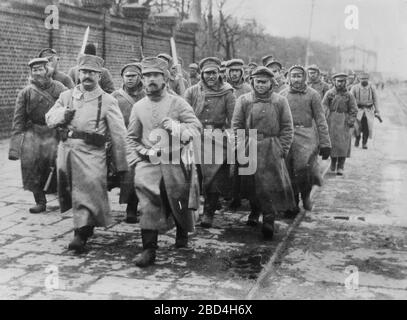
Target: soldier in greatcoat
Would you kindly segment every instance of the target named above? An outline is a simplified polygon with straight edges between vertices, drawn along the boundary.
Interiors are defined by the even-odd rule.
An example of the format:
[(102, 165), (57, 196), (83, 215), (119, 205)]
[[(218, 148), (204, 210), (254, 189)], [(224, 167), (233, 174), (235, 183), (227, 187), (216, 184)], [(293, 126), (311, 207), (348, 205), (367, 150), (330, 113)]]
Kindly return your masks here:
[(128, 164), (134, 167), (135, 173), (134, 181), (137, 195), (139, 199), (140, 224), (143, 246), (143, 251), (135, 260), (136, 266), (145, 267), (155, 263), (158, 237), (159, 232), (164, 232), (176, 226), (176, 248), (184, 248), (188, 246), (188, 232), (194, 231), (194, 216), (192, 210), (198, 210), (199, 194), (196, 167), (182, 156), (187, 143), (195, 137), (199, 138), (201, 126), (191, 107), (183, 98), (168, 93), (166, 76), (169, 64), (164, 60), (153, 56), (142, 60), (142, 70), (147, 96), (135, 104), (131, 113), (127, 139), (128, 157)]
[[(30, 84), (23, 89), (18, 93), (14, 115), (12, 129), (12, 135), (10, 143), (9, 156), (9, 160), (16, 160), (21, 159), (21, 168), (23, 184), (24, 189), (33, 192), (36, 205), (28, 210), (34, 214), (46, 211), (46, 193), (52, 193), (56, 192), (56, 182), (55, 165), (58, 143), (56, 130), (47, 127), (45, 119), (45, 115), (54, 104), (59, 97), (59, 95), (67, 89), (61, 82), (52, 79), (48, 70), (48, 59), (44, 58), (37, 58), (29, 61), (30, 73)], [(43, 191), (48, 181), (49, 186), (47, 190)]]
[(58, 171), (58, 189), (60, 208), (62, 213), (72, 209), (74, 228), (74, 238), (67, 249), (80, 253), (84, 252), (86, 243), (89, 237), (93, 235), (94, 227), (107, 227), (111, 222), (111, 212), (107, 190), (107, 176), (106, 145), (108, 135), (112, 146), (112, 160), (119, 175), (124, 174), (128, 168), (126, 157), (126, 129), (123, 117), (116, 99), (102, 90), (99, 85), (104, 59), (91, 55), (83, 55), (79, 58), (78, 65), (80, 84), (73, 89), (63, 93), (55, 104), (46, 115), (46, 120), (49, 127), (54, 128), (60, 128), (61, 141), (58, 147), (57, 167)]
[[(112, 96), (116, 98), (120, 109), (123, 115), (125, 124), (127, 129), (129, 124), (130, 116), (134, 104), (146, 96), (142, 80), (141, 67), (141, 63), (131, 63), (124, 66), (121, 70), (121, 76), (123, 80), (122, 88), (112, 93)], [(126, 214), (126, 223), (138, 223), (137, 209), (138, 201), (134, 187), (134, 172), (131, 166), (128, 171), (124, 176), (122, 181), (120, 181), (120, 194), (119, 203), (127, 203)]]
[(232, 121), (232, 126), (235, 132), (240, 129), (244, 129), (246, 133), (250, 130), (257, 129), (257, 134), (254, 139), (244, 139), (248, 142), (238, 139), (238, 150), (247, 148), (252, 144), (257, 143), (257, 154), (248, 156), (257, 161), (257, 169), (254, 175), (242, 177), (249, 192), (251, 211), (247, 224), (253, 226), (257, 225), (261, 212), (263, 216), (262, 232), (266, 239), (271, 239), (274, 234), (274, 222), (277, 211), (293, 210), (295, 206), (294, 196), (284, 158), (288, 155), (293, 138), (293, 121), (287, 99), (273, 92), (273, 73), (267, 68), (262, 66), (255, 69), (252, 73), (252, 92), (238, 97)]
[[(187, 89), (185, 96), (186, 101), (191, 105), (195, 113), (202, 125), (205, 132), (210, 134), (216, 131), (224, 134), (226, 129), (230, 129), (236, 99), (233, 92), (233, 87), (229, 84), (224, 82), (220, 74), (221, 61), (215, 57), (209, 57), (201, 60), (200, 64), (201, 76), (201, 80), (198, 84)], [(223, 164), (215, 163), (215, 151), (212, 155), (213, 157), (211, 163), (205, 163), (205, 149), (202, 153), (201, 169), (202, 175), (202, 187), (205, 200), (204, 211), (201, 223), (201, 227), (208, 228), (212, 227), (215, 212), (218, 206), (218, 201), (221, 194), (226, 195), (231, 192), (230, 167), (227, 163), (227, 146), (222, 137), (214, 136), (211, 140), (216, 150), (223, 152)], [(205, 145), (205, 138), (202, 134), (202, 145)]]
[[(227, 79), (228, 83), (232, 86), (234, 90), (234, 94), (236, 99), (242, 95), (251, 92), (251, 86), (244, 81), (244, 61), (240, 59), (232, 59), (227, 62), (226, 65), (227, 70), (226, 71)], [(233, 166), (233, 180), (232, 185), (233, 190), (232, 193), (233, 198), (231, 204), (230, 202), (229, 208), (233, 210), (237, 209), (241, 204), (240, 191), (241, 180), (238, 174), (238, 166)]]
[(355, 123), (355, 129), (354, 131), (356, 139), (355, 140), (355, 147), (359, 147), (360, 141), (362, 137), (362, 149), (368, 149), (367, 144), (369, 139), (373, 139), (373, 134), (374, 120), (376, 116), (380, 119), (379, 101), (376, 89), (373, 84), (369, 82), (369, 74), (363, 73), (359, 76), (360, 82), (352, 87), (350, 91), (355, 98), (357, 103), (358, 109), (357, 120)]
[(348, 92), (346, 85), (347, 74), (343, 73), (338, 73), (333, 76), (334, 88), (330, 89), (325, 96), (322, 103), (327, 113), (327, 120), (332, 147), (331, 154), (331, 163), (330, 170), (338, 175), (343, 175), (344, 167), (346, 158), (349, 158), (351, 153), (351, 131), (354, 126), (358, 110), (354, 96)]
[(299, 196), (301, 195), (303, 206), (305, 210), (312, 210), (312, 203), (310, 195), (313, 185), (322, 185), (322, 178), (318, 163), (318, 153), (324, 160), (329, 158), (331, 149), (331, 144), (329, 136), (327, 124), (319, 93), (315, 90), (309, 87), (306, 82), (307, 74), (305, 68), (301, 66), (295, 65), (289, 69), (288, 76), (289, 84), (289, 88), (281, 94), (287, 98), (292, 113), (294, 125), (294, 139), (287, 158), (287, 164), (291, 179), (297, 203), (297, 208), (291, 212), (286, 212), (287, 217), (292, 217), (297, 215), (299, 211)]
[(321, 79), (321, 72), (318, 66), (316, 65), (312, 65), (307, 68), (308, 78), (308, 86), (309, 86), (315, 90), (320, 94), (321, 100), (323, 99), (326, 93), (330, 88), (328, 84)]
[(282, 64), (279, 61), (275, 60), (270, 60), (266, 65), (266, 67), (270, 69), (274, 76), (273, 80), (274, 80), (273, 90), (274, 92), (279, 94), (287, 88), (287, 84), (285, 83), (285, 79), (281, 72), (282, 68)]

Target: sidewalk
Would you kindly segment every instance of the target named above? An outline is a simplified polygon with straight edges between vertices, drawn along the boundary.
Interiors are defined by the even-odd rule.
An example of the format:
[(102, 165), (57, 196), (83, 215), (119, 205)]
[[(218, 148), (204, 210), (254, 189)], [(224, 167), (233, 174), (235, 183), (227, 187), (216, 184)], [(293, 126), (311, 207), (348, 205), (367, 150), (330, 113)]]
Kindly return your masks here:
[[(344, 178), (328, 174), (325, 185), (319, 192), (313, 212), (308, 214), (299, 227), (281, 263), (273, 268), (254, 298), (261, 299), (407, 299), (407, 139), (407, 111), (390, 91), (386, 90), (381, 96), (382, 103), (381, 112), (384, 119), (384, 124), (375, 123), (374, 141), (369, 141), (369, 150), (352, 147), (352, 157), (346, 162)], [(358, 285), (345, 287), (345, 279), (351, 280), (350, 270), (358, 271), (353, 274), (358, 280)], [(407, 90), (401, 92), (401, 96), (407, 98)]]

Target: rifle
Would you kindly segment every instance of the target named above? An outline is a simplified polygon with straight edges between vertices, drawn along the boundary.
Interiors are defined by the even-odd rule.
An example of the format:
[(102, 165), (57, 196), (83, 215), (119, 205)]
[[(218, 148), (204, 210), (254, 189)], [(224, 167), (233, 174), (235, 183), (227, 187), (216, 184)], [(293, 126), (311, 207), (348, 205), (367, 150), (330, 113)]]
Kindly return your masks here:
[(172, 55), (177, 71), (178, 77), (178, 81), (180, 88), (180, 95), (183, 96), (186, 90), (185, 85), (183, 81), (182, 69), (180, 64), (179, 63), (176, 49), (176, 45), (174, 37), (171, 37), (170, 40)]
[(88, 26), (85, 32), (81, 48), (80, 53), (79, 51), (78, 57), (82, 54), (84, 54), (86, 45), (88, 41), (90, 31), (90, 27)]
[(51, 170), (44, 187), (43, 191), (46, 193), (47, 193), (50, 187), (52, 180), (55, 170), (55, 165), (49, 168), (51, 169)]
[(145, 56), (144, 58), (143, 47), (144, 46), (140, 45), (140, 63), (143, 59), (144, 61)]

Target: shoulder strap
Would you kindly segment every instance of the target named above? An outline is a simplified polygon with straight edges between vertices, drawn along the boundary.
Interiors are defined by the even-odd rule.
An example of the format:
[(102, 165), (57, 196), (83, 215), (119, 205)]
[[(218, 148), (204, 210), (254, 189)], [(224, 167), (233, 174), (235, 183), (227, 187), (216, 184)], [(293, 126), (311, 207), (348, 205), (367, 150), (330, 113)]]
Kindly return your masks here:
[(48, 92), (42, 90), (42, 91), (38, 89), (38, 87), (33, 84), (31, 84), (30, 87), (37, 93), (47, 99), (50, 103), (54, 104), (56, 100), (55, 98), (51, 96)]
[(103, 97), (102, 93), (98, 98), (98, 108), (96, 121), (95, 128), (97, 131), (99, 127), (99, 124), (101, 116), (102, 100), (102, 95)]

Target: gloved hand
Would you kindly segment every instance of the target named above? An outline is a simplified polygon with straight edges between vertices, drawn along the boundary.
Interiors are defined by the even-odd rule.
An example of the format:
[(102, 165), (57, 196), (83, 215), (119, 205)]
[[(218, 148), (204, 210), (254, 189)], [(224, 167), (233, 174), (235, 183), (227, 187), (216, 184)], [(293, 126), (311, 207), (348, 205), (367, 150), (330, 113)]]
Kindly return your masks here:
[(67, 108), (64, 114), (64, 116), (65, 124), (69, 124), (72, 120), (74, 117), (76, 110), (68, 109)]
[(322, 156), (322, 160), (327, 160), (330, 156), (331, 152), (331, 148), (329, 147), (322, 147), (324, 148), (320, 148), (320, 150), (319, 155)]

